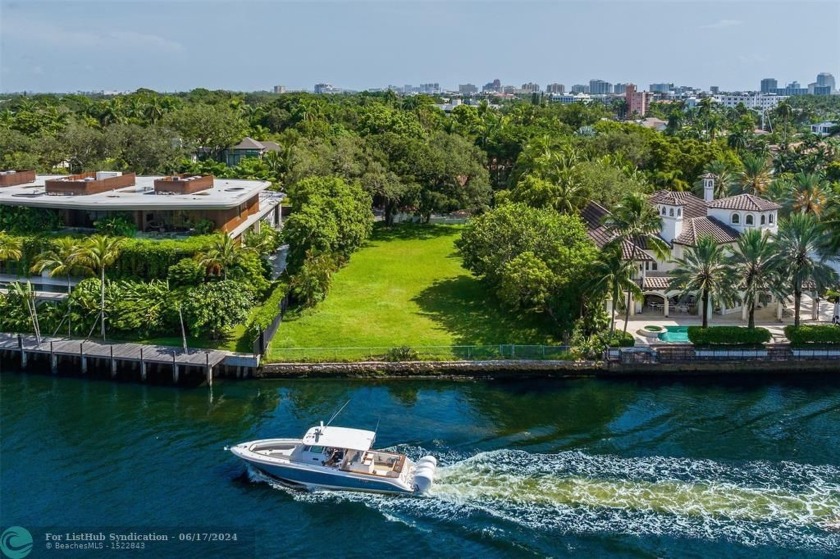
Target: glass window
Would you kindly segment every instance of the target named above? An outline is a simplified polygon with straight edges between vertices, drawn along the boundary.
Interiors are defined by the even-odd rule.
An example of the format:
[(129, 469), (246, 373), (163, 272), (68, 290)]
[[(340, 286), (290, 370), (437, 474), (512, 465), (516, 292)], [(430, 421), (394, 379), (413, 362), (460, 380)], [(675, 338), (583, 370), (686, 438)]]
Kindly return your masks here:
[(740, 215), (736, 213), (733, 213), (731, 217), (731, 223), (734, 224), (739, 224), (740, 222)]
[(772, 224), (774, 223), (774, 214), (770, 213), (772, 214), (769, 214), (769, 223)]
[(752, 214), (748, 214), (746, 217), (745, 225), (754, 225), (754, 217)]
[(677, 215), (678, 217), (681, 216), (681, 208), (678, 208), (677, 211)]
[(765, 216), (763, 213), (760, 218), (760, 223), (761, 225), (765, 225)]
[(674, 216), (674, 209), (672, 208), (670, 208), (669, 212), (669, 216)]

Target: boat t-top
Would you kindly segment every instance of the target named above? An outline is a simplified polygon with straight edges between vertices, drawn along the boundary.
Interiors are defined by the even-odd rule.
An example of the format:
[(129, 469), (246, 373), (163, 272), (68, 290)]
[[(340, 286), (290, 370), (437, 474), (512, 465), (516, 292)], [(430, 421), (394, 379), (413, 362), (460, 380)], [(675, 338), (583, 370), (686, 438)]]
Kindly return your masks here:
[(288, 483), (310, 489), (349, 490), (384, 493), (421, 494), (429, 490), (432, 485), (437, 462), (433, 456), (425, 456), (415, 463), (403, 454), (372, 449), (376, 433), (372, 431), (321, 424), (310, 428), (301, 439), (266, 439), (240, 443), (228, 449), (235, 455), (257, 470)]

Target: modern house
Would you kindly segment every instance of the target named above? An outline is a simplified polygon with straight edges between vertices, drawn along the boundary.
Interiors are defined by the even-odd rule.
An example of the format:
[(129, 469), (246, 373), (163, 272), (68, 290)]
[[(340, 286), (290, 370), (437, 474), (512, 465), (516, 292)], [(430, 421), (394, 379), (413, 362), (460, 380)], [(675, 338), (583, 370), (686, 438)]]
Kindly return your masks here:
[(115, 216), (123, 216), (134, 222), (138, 232), (155, 233), (188, 233), (206, 229), (222, 231), (237, 239), (244, 233), (265, 223), (277, 227), (281, 224), (280, 203), (284, 195), (266, 190), (271, 184), (265, 181), (218, 179), (212, 176), (178, 175), (150, 177), (137, 177), (134, 173), (101, 172), (64, 176), (36, 176), (34, 171), (0, 172), (0, 205), (49, 209), (57, 211), (63, 224), (68, 227), (89, 228), (99, 219)]
[[(778, 212), (780, 205), (757, 196), (746, 194), (714, 199), (715, 175), (705, 175), (703, 179), (704, 198), (700, 198), (689, 192), (660, 190), (650, 196), (649, 201), (657, 210), (661, 218), (660, 238), (667, 243), (670, 253), (667, 259), (661, 259), (647, 245), (643, 238), (634, 243), (627, 243), (623, 248), (623, 257), (638, 262), (637, 280), (646, 298), (632, 303), (631, 314), (643, 312), (646, 302), (653, 311), (661, 312), (667, 317), (674, 310), (682, 312), (698, 312), (696, 305), (677, 301), (677, 309), (672, 308), (680, 292), (671, 288), (671, 277), (668, 273), (676, 267), (675, 261), (683, 257), (687, 249), (694, 247), (702, 236), (711, 235), (718, 244), (734, 244), (745, 230), (757, 228), (776, 233), (778, 226)], [(603, 224), (609, 211), (597, 204), (591, 202), (582, 213), (582, 218), (587, 225), (589, 235), (600, 248), (611, 240), (611, 234)], [(747, 309), (739, 305), (732, 308), (721, 306), (717, 311), (725, 315), (740, 311), (745, 321)], [(779, 317), (782, 310), (781, 304), (776, 310)]]

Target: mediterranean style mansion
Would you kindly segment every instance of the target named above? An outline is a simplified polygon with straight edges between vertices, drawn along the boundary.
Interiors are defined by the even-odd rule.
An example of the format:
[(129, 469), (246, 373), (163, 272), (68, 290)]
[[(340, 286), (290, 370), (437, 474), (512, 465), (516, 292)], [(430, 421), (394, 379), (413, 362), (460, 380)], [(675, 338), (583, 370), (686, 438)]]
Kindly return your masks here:
[[(631, 315), (648, 311), (668, 318), (673, 312), (699, 314), (698, 303), (691, 298), (681, 299), (679, 290), (670, 289), (671, 278), (669, 274), (676, 266), (675, 261), (683, 257), (686, 250), (695, 245), (700, 237), (710, 235), (720, 244), (734, 244), (742, 232), (751, 229), (763, 229), (775, 234), (777, 230), (780, 205), (757, 196), (745, 194), (714, 199), (715, 177), (710, 174), (703, 176), (703, 199), (689, 192), (659, 190), (649, 197), (661, 217), (661, 227), (659, 235), (670, 247), (669, 259), (662, 260), (641, 240), (634, 244), (630, 243), (623, 247), (624, 259), (634, 259), (640, 268), (637, 279), (644, 295), (643, 300), (631, 300)], [(599, 247), (603, 247), (612, 237), (604, 224), (604, 219), (610, 212), (592, 201), (581, 213), (590, 236)], [(747, 309), (744, 304), (731, 308), (721, 305), (714, 311), (722, 315), (740, 312), (742, 320), (747, 320)], [(776, 318), (781, 319), (784, 303), (769, 296), (764, 304), (776, 303)]]

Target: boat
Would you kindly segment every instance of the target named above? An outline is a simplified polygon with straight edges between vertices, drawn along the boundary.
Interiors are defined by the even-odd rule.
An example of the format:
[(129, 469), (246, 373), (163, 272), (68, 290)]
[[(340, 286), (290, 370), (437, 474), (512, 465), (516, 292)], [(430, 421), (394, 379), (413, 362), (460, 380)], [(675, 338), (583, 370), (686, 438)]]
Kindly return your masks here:
[(292, 485), (312, 490), (346, 490), (381, 493), (419, 495), (427, 492), (432, 486), (437, 463), (433, 456), (425, 456), (415, 463), (404, 454), (381, 450), (372, 450), (376, 433), (372, 431), (321, 424), (310, 428), (301, 439), (264, 439), (241, 443), (229, 448), (232, 453), (260, 472)]

